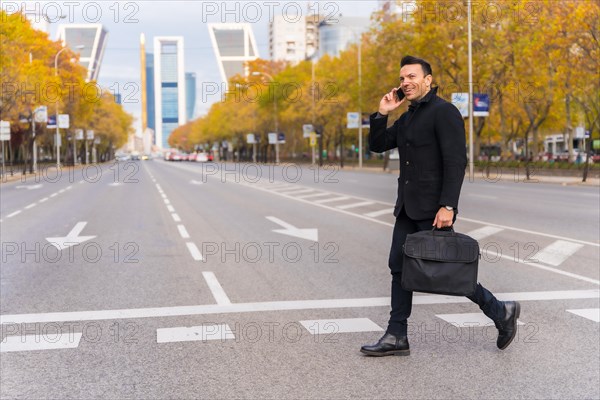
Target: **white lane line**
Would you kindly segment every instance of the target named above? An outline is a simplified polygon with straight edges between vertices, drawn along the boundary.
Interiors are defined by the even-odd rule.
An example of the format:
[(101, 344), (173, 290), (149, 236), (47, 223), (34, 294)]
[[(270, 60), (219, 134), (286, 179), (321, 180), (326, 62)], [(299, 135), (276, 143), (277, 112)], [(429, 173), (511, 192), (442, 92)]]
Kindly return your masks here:
[(171, 214), (171, 215), (174, 221), (177, 222), (181, 222), (181, 219), (178, 214), (174, 213)]
[(158, 183), (155, 185), (158, 190), (161, 191), (162, 191), (162, 188), (161, 187)]
[(368, 213), (362, 215), (372, 218), (378, 217), (382, 215), (393, 215), (394, 209), (392, 208), (388, 208), (390, 209), (385, 209)]
[(561, 240), (557, 240), (533, 256), (533, 258), (540, 262), (554, 266), (558, 266), (559, 265), (584, 246), (582, 244)]
[(350, 204), (337, 206), (338, 209), (346, 210), (348, 209), (371, 205), (376, 203), (372, 201), (365, 201), (363, 202), (356, 203)]
[(235, 335), (227, 324), (204, 324), (204, 325), (188, 327), (163, 328), (157, 329), (157, 343), (185, 342), (186, 341), (195, 341), (222, 340), (235, 339)]
[(6, 216), (6, 218), (10, 218), (17, 215), (21, 213), (21, 210), (18, 210)]
[(460, 220), (488, 226), (492, 226), (504, 229), (525, 233), (531, 234), (558, 239), (579, 243), (586, 245), (592, 245), (590, 246), (600, 247), (600, 243), (596, 243), (592, 242), (575, 239), (557, 235), (549, 234), (541, 232), (524, 229), (492, 223), (479, 220), (462, 217)]
[(203, 259), (201, 252), (199, 250), (196, 245), (192, 242), (186, 242), (186, 245), (192, 256), (194, 260), (198, 261), (202, 261)]
[[(379, 297), (377, 298), (331, 299), (319, 300), (301, 300), (247, 303), (236, 303), (229, 305), (201, 305), (166, 307), (83, 311), (27, 314), (10, 314), (0, 315), (0, 324), (60, 322), (73, 321), (84, 321), (177, 316), (256, 312), (302, 310), (359, 308), (370, 307), (389, 307), (390, 297)], [(499, 300), (536, 301), (575, 299), (600, 299), (600, 290), (584, 290), (500, 293), (495, 294)], [(471, 303), (467, 298), (455, 296), (423, 295), (415, 295), (412, 303), (418, 305), (431, 304)]]
[(166, 194), (162, 193), (161, 194), (161, 195), (163, 199), (167, 199), (167, 198)]
[(304, 320), (299, 322), (304, 326), (304, 328), (314, 335), (342, 333), (365, 332), (374, 332), (383, 331), (384, 329), (379, 326), (368, 318), (352, 318), (350, 319), (336, 319), (314, 320)]
[(319, 193), (308, 195), (302, 196), (298, 196), (297, 199), (305, 199), (318, 197), (327, 196), (331, 194), (332, 193)]
[(49, 196), (50, 198), (54, 197), (58, 195), (58, 193), (54, 193)]
[(213, 272), (204, 271), (202, 273), (216, 302), (217, 302), (217, 305), (230, 305), (232, 304)]
[(0, 352), (34, 351), (39, 350), (51, 350), (77, 348), (83, 333), (59, 333), (56, 335), (22, 335), (5, 337), (0, 343)]
[[(459, 314), (436, 314), (436, 318), (437, 317), (455, 326), (460, 328), (469, 327), (477, 327), (494, 326), (494, 322), (482, 313), (461, 313)], [(519, 325), (523, 325), (525, 324), (518, 319), (517, 324)]]
[(496, 199), (499, 197), (495, 196), (488, 195), (472, 194), (467, 194), (468, 197), (475, 197), (487, 199)]
[(164, 201), (164, 203), (168, 205), (169, 203), (170, 205), (170, 201), (166, 198), (162, 200)]
[(478, 241), (495, 234), (504, 230), (504, 229), (492, 226), (484, 226), (486, 227), (479, 228), (474, 230), (467, 233), (466, 234), (474, 239)]
[(38, 201), (40, 202), (38, 203), (42, 203), (48, 200), (50, 198), (46, 197), (44, 198)]
[(73, 187), (71, 186), (69, 186), (65, 189), (68, 190), (69, 190)]
[(190, 238), (190, 236), (186, 229), (184, 225), (178, 225), (177, 227), (182, 238), (186, 239)]
[(566, 311), (587, 319), (591, 320), (595, 322), (600, 322), (600, 308), (590, 308), (588, 309), (576, 309), (566, 310)]
[(338, 197), (326, 199), (314, 201), (314, 203), (321, 204), (345, 200), (349, 199), (350, 197), (345, 196), (342, 196)]
[(174, 213), (175, 211), (174, 207), (171, 205), (167, 205), (167, 208), (169, 212)]
[(34, 207), (38, 204), (34, 203), (31, 203), (33, 204), (29, 204), (28, 206), (24, 207), (24, 209), (29, 209)]
[(65, 190), (66, 189), (61, 189), (57, 192), (59, 193), (63, 193)]

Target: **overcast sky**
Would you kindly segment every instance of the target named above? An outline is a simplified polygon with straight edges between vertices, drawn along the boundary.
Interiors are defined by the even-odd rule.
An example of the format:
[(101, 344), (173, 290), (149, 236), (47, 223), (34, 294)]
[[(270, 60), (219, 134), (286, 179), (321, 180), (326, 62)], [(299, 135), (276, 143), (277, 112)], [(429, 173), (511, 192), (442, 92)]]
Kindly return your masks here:
[[(202, 82), (222, 82), (208, 33), (207, 22), (251, 22), (261, 58), (269, 59), (268, 28), (270, 19), (276, 15), (305, 15), (319, 13), (323, 15), (368, 16), (377, 8), (377, 0), (351, 1), (196, 1), (60, 1), (26, 2), (29, 10), (37, 9), (47, 14), (51, 21), (58, 20), (57, 15), (64, 15), (62, 22), (82, 23), (87, 22), (98, 22), (103, 24), (109, 35), (99, 77), (100, 85), (120, 92), (124, 100), (129, 100), (123, 107), (137, 118), (136, 128), (140, 130), (140, 94), (135, 92), (140, 82), (139, 37), (142, 32), (146, 35), (146, 51), (152, 52), (153, 36), (183, 36), (185, 51), (185, 72), (196, 72), (197, 83), (196, 116), (207, 113), (211, 103), (218, 100), (214, 97), (204, 99), (201, 92)], [(22, 1), (3, 1), (2, 9), (15, 5), (21, 6)], [(56, 40), (57, 22), (50, 25), (50, 37)]]

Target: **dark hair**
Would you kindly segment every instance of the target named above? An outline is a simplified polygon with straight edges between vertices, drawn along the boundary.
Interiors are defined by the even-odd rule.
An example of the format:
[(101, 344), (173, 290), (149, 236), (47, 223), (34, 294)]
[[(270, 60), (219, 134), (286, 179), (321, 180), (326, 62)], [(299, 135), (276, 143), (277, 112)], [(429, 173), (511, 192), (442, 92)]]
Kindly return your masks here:
[(422, 68), (423, 72), (425, 76), (430, 75), (432, 75), (432, 71), (431, 66), (428, 62), (420, 58), (415, 57), (408, 55), (404, 57), (403, 57), (401, 61), (401, 67), (408, 65), (420, 64)]

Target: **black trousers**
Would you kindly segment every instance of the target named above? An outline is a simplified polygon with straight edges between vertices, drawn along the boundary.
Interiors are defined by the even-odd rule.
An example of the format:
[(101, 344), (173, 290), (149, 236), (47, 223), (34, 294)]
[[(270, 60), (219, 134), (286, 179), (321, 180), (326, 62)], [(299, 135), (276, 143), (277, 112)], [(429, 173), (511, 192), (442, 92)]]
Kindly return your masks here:
[[(389, 266), (392, 275), (391, 298), (391, 309), (387, 332), (397, 335), (404, 336), (407, 334), (407, 321), (411, 313), (413, 292), (404, 290), (401, 286), (401, 281), (403, 262), (403, 252), (402, 247), (405, 242), (407, 235), (419, 231), (432, 229), (433, 219), (421, 220), (413, 220), (408, 217), (403, 207), (396, 220), (393, 233), (392, 243), (389, 260)], [(494, 295), (480, 284), (478, 284), (474, 295), (468, 297), (470, 300), (479, 305), (484, 314), (494, 321), (498, 320), (504, 317), (504, 310), (502, 302), (498, 301)]]

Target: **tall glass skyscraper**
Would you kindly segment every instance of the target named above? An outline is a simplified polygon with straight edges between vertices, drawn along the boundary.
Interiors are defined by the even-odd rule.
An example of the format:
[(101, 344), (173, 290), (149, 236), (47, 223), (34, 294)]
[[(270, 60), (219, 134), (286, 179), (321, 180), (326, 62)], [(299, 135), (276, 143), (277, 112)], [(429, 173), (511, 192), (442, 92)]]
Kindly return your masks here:
[(190, 72), (186, 72), (185, 75), (186, 99), (186, 112), (187, 120), (193, 120), (194, 116), (196, 97), (196, 73)]
[(146, 53), (146, 85), (147, 105), (146, 109), (147, 113), (147, 127), (156, 132), (155, 113), (155, 106), (154, 75), (154, 55), (151, 53)]
[(154, 37), (154, 76), (155, 120), (155, 144), (162, 148), (169, 148), (168, 137), (175, 128), (186, 123), (186, 97), (184, 67), (184, 56), (183, 37), (179, 36), (171, 37)]
[(100, 23), (89, 23), (87, 24), (65, 24), (59, 25), (58, 32), (58, 38), (67, 46), (72, 49), (76, 49), (77, 46), (85, 46), (80, 50), (74, 50), (80, 54), (79, 63), (86, 68), (88, 72), (86, 81), (97, 81), (104, 52), (106, 46), (107, 32)]

